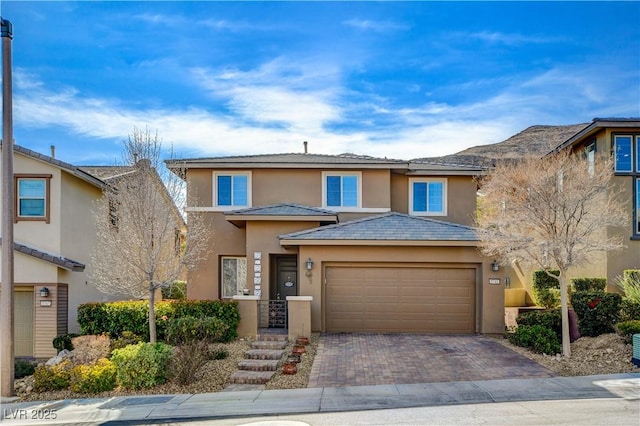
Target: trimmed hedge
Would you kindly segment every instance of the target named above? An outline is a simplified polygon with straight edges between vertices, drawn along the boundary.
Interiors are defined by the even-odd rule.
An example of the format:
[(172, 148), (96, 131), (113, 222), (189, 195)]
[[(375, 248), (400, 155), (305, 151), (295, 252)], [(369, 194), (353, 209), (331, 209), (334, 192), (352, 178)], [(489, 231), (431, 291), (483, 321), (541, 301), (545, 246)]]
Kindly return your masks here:
[[(550, 276), (544, 270), (538, 270), (533, 272), (533, 281), (532, 285), (533, 295), (537, 305), (542, 306), (548, 309), (557, 308), (560, 304), (560, 285), (558, 280)], [(549, 272), (554, 275), (559, 275), (559, 270), (550, 270)]]
[(167, 342), (175, 346), (188, 345), (198, 342), (205, 342), (209, 343), (222, 341), (227, 334), (228, 330), (228, 326), (219, 319), (214, 317), (199, 317), (185, 316), (183, 317), (174, 318), (166, 320), (167, 335)]
[(154, 344), (141, 342), (136, 345), (130, 345), (121, 349), (117, 349), (113, 351), (111, 360), (116, 368), (116, 377), (118, 385), (128, 389), (132, 389), (136, 390), (146, 388), (150, 388), (162, 383), (166, 382), (169, 375), (168, 365), (172, 355), (172, 348), (166, 344), (158, 342)]
[(595, 292), (576, 292), (571, 295), (571, 304), (578, 318), (579, 331), (583, 335), (595, 337), (607, 333), (614, 332), (614, 325), (619, 322), (620, 314), (620, 308), (622, 299), (621, 295), (614, 293), (605, 293), (597, 291)]
[(561, 351), (559, 340), (554, 331), (541, 325), (535, 325), (531, 326), (519, 326), (515, 332), (508, 335), (508, 339), (512, 344), (530, 349), (534, 352), (552, 355), (562, 352)]
[[(97, 334), (108, 333), (113, 338), (121, 338), (125, 330), (149, 340), (148, 319), (148, 301), (125, 301), (123, 302), (91, 303), (80, 305), (78, 309), (78, 322), (83, 334)], [(237, 337), (237, 328), (240, 318), (237, 302), (233, 301), (228, 302), (217, 300), (178, 300), (176, 301), (160, 301), (155, 304), (157, 340), (166, 340), (166, 318), (193, 317), (213, 317), (223, 322), (228, 328), (221, 341), (231, 341)]]
[(562, 318), (561, 309), (551, 309), (553, 310), (535, 311), (525, 312), (518, 315), (516, 319), (518, 326), (532, 326), (539, 325), (552, 330), (556, 335), (560, 342), (562, 338)]
[(607, 278), (576, 278), (572, 279), (572, 283), (574, 291), (578, 292), (591, 291), (596, 291), (605, 292), (607, 283)]

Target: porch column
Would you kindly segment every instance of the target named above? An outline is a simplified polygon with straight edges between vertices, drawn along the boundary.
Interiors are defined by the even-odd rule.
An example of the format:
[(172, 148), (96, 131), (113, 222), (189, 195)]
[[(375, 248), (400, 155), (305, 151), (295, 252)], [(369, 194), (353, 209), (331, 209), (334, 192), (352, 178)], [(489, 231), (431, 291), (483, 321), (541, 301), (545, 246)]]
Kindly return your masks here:
[(259, 296), (251, 295), (247, 296), (241, 295), (234, 295), (233, 298), (238, 304), (239, 308), (240, 320), (237, 331), (239, 337), (249, 337), (256, 338), (258, 334), (258, 304)]
[(301, 336), (310, 337), (311, 331), (311, 303), (314, 297), (310, 296), (287, 296), (286, 298), (288, 306), (288, 336), (289, 340), (295, 340), (296, 338)]

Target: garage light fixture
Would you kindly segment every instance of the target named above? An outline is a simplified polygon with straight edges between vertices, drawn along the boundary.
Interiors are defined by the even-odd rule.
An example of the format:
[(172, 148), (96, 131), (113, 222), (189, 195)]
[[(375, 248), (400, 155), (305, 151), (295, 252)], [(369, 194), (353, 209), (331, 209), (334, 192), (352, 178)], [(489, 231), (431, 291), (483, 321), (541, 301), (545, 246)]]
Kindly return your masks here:
[(307, 258), (309, 259), (306, 262), (306, 269), (310, 271), (313, 267), (313, 262), (311, 258)]
[(49, 289), (45, 287), (44, 287), (40, 289), (40, 296), (44, 298), (45, 298), (49, 296)]
[(491, 270), (495, 272), (498, 272), (500, 270), (500, 266), (498, 262), (494, 260), (495, 261), (491, 263)]

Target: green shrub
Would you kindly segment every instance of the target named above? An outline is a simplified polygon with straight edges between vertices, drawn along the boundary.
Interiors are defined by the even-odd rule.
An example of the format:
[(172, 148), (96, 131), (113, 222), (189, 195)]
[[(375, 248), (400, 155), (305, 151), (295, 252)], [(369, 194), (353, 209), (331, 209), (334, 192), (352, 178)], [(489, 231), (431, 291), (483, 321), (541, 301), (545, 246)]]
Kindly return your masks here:
[(632, 343), (633, 335), (636, 334), (640, 334), (640, 320), (631, 320), (629, 321), (625, 321), (617, 324), (616, 328), (618, 332), (625, 341), (625, 343), (630, 344)]
[(614, 325), (619, 322), (620, 312), (620, 307), (622, 298), (619, 294), (613, 293), (591, 292), (576, 292), (571, 295), (571, 303), (578, 319), (578, 324), (581, 335), (590, 336), (594, 337), (607, 333), (614, 332)]
[(625, 270), (622, 277), (617, 277), (616, 284), (623, 290), (625, 295), (624, 298), (630, 300), (636, 304), (640, 304), (640, 270)]
[(574, 291), (578, 292), (591, 291), (596, 291), (605, 292), (606, 288), (607, 282), (606, 278), (576, 278), (572, 279), (572, 283)]
[(516, 319), (518, 326), (531, 326), (538, 325), (543, 326), (554, 331), (560, 342), (562, 338), (562, 317), (560, 309), (551, 309), (553, 310), (536, 311), (532, 311), (519, 314)]
[(173, 345), (186, 345), (191, 344), (197, 341), (212, 342), (218, 342), (223, 341), (228, 331), (228, 326), (218, 319), (213, 317), (202, 317), (184, 316), (186, 317), (171, 318), (166, 320), (167, 336), (167, 341)]
[(143, 341), (142, 337), (133, 333), (129, 331), (123, 331), (121, 337), (111, 340), (111, 351), (116, 349), (120, 349), (130, 345), (134, 345), (138, 343)]
[(186, 281), (175, 281), (168, 287), (162, 287), (161, 291), (163, 299), (180, 300), (185, 300), (187, 293), (186, 287), (187, 285)]
[[(108, 333), (112, 338), (116, 339), (122, 336), (124, 331), (129, 331), (142, 337), (147, 342), (149, 338), (148, 321), (148, 301), (127, 301), (123, 302), (91, 303), (81, 305), (78, 309), (78, 320), (83, 334), (99, 334)], [(157, 339), (164, 340), (166, 324), (163, 318), (176, 318), (185, 316), (202, 317), (216, 317), (229, 327), (223, 341), (231, 341), (237, 337), (237, 327), (239, 323), (239, 316), (238, 305), (236, 301), (229, 302), (217, 300), (179, 300), (175, 301), (160, 301), (155, 304)]]
[(36, 368), (33, 375), (34, 377), (34, 391), (39, 392), (54, 391), (68, 388), (70, 383), (70, 372), (74, 365), (69, 360), (65, 360), (58, 364), (53, 366), (40, 365)]
[(135, 389), (150, 388), (154, 386), (166, 382), (168, 375), (168, 364), (172, 354), (172, 347), (160, 342), (154, 344), (141, 342), (135, 345), (129, 345), (124, 348), (114, 350), (111, 359), (116, 367), (116, 376), (118, 385), (130, 389)]
[[(558, 307), (560, 304), (560, 288), (558, 280), (550, 276), (545, 271), (539, 270), (533, 272), (533, 283), (532, 285), (533, 295), (537, 305), (550, 309)], [(549, 270), (550, 273), (557, 276), (560, 272), (556, 270)]]
[(227, 358), (229, 354), (227, 350), (223, 348), (216, 348), (218, 349), (213, 349), (209, 351), (209, 354), (208, 358), (211, 360), (222, 360)]
[(72, 343), (72, 339), (80, 335), (73, 333), (58, 336), (53, 339), (53, 347), (59, 352), (66, 349), (67, 350), (72, 351), (74, 348)]
[(34, 372), (36, 367), (36, 363), (32, 361), (21, 359), (16, 359), (14, 365), (14, 379), (18, 379), (32, 375)]
[(542, 353), (551, 355), (560, 353), (561, 349), (559, 340), (554, 331), (546, 327), (539, 325), (534, 325), (532, 326), (519, 326), (515, 332), (508, 335), (508, 339), (512, 344), (530, 349), (532, 351), (538, 353)]
[(640, 302), (635, 302), (629, 298), (623, 297), (621, 302), (620, 315), (620, 320), (623, 321), (636, 320), (640, 320)]
[(116, 368), (112, 361), (104, 358), (98, 360), (96, 364), (92, 365), (78, 365), (73, 368), (70, 373), (70, 387), (72, 391), (80, 393), (96, 393), (113, 390), (116, 386)]

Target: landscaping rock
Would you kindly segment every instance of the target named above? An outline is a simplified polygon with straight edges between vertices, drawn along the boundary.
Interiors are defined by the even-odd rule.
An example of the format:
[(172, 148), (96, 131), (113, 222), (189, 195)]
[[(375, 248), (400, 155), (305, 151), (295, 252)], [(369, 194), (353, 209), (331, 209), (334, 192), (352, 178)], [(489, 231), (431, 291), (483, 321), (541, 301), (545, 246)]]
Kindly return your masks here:
[(57, 356), (53, 357), (46, 361), (45, 365), (48, 366), (54, 366), (60, 364), (62, 361), (71, 357), (71, 353), (68, 349), (63, 349)]

